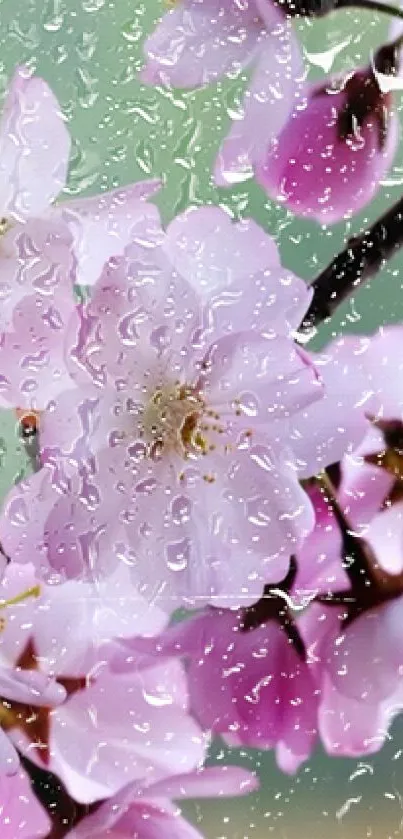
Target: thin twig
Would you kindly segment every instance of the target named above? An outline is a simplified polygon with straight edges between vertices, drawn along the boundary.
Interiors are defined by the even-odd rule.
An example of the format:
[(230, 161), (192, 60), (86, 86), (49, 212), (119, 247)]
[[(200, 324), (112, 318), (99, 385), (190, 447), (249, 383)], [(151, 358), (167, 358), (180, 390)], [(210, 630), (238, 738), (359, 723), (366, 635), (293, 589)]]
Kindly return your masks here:
[(311, 304), (300, 328), (301, 333), (315, 333), (318, 326), (332, 316), (339, 305), (377, 272), (403, 245), (403, 197), (379, 219), (371, 228), (349, 241), (346, 248), (334, 258), (330, 264), (314, 281), (311, 286), (314, 292)]

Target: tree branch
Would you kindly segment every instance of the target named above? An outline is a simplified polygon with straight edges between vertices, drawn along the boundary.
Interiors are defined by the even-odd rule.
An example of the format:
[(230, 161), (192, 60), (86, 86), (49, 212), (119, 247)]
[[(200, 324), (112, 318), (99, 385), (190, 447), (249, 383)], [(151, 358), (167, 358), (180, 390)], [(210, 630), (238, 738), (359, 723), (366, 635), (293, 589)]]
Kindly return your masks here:
[(357, 237), (350, 239), (346, 247), (314, 281), (311, 286), (314, 292), (313, 299), (299, 331), (303, 333), (309, 333), (331, 317), (339, 305), (378, 271), (403, 245), (403, 197), (369, 229)]
[(35, 765), (27, 758), (21, 755), (20, 760), (30, 778), (33, 791), (52, 821), (52, 828), (46, 839), (62, 839), (81, 819), (95, 810), (99, 804), (83, 805), (76, 802), (69, 794), (61, 781), (52, 773)]

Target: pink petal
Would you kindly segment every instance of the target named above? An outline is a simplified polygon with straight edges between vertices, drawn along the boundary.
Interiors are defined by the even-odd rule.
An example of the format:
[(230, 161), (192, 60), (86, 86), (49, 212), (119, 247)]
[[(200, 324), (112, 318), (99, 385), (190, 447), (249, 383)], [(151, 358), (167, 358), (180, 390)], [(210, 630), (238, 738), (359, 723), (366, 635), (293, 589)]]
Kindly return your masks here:
[(2, 839), (40, 839), (44, 839), (48, 836), (51, 826), (49, 817), (37, 799), (32, 789), (28, 776), (22, 769), (12, 777), (0, 778), (0, 831)]
[[(53, 715), (51, 769), (57, 773), (77, 800), (87, 802), (116, 793), (122, 787), (122, 778), (127, 781), (146, 780), (151, 783), (171, 774), (180, 774), (192, 770), (203, 760), (205, 748), (203, 735), (197, 725), (178, 703), (178, 699), (186, 694), (186, 686), (179, 662), (171, 662), (136, 673), (120, 676), (100, 672), (95, 683), (84, 691), (75, 694)], [(114, 702), (109, 701), (113, 693)]]
[(7, 259), (0, 260), (0, 294), (2, 298), (0, 326), (4, 332), (0, 348), (0, 361), (2, 372), (0, 379), (0, 399), (2, 404), (24, 409), (43, 409), (56, 394), (67, 387), (70, 380), (64, 355), (64, 339), (67, 325), (74, 316), (76, 307), (73, 293), (74, 269), (70, 237), (66, 226), (60, 222), (56, 223), (45, 220), (32, 220), (23, 225), (17, 225), (4, 236), (3, 245), (7, 252)]
[(347, 453), (343, 460), (342, 479), (340, 489), (340, 499), (344, 506), (344, 510), (356, 532), (366, 537), (372, 522), (379, 512), (394, 483), (393, 475), (365, 461), (366, 456), (383, 451), (385, 443), (382, 433), (374, 426), (370, 425), (366, 435), (362, 441), (351, 454)]
[(165, 798), (201, 797), (217, 797), (247, 794), (257, 788), (257, 777), (246, 770), (233, 766), (205, 767), (186, 774), (168, 778), (150, 785), (130, 784), (124, 788), (112, 799), (106, 802), (94, 813), (85, 819), (68, 835), (68, 839), (102, 838), (106, 830), (111, 839), (133, 835), (133, 831), (142, 839), (161, 839), (166, 836), (175, 839), (197, 839), (200, 835), (180, 817), (180, 812)]
[(18, 221), (43, 213), (51, 204), (65, 185), (70, 148), (70, 137), (62, 116), (57, 100), (45, 81), (38, 77), (32, 76), (27, 68), (19, 67), (11, 81), (0, 125), (0, 201), (3, 214)]
[[(268, 442), (253, 438), (250, 448), (235, 454), (226, 465), (226, 471), (221, 464), (220, 474), (229, 482), (220, 495), (218, 486), (215, 501), (216, 505), (215, 509), (220, 511), (221, 524), (217, 521), (217, 532), (223, 541), (227, 538), (232, 539), (246, 550), (252, 546), (254, 551), (263, 554), (270, 575), (270, 561), (283, 552), (292, 553), (299, 541), (306, 536), (313, 526), (313, 512), (307, 495), (301, 488), (296, 478), (289, 453), (285, 451), (280, 452)], [(227, 489), (232, 503), (228, 504)]]
[(258, 788), (259, 783), (255, 774), (238, 766), (208, 766), (184, 775), (172, 777), (154, 784), (147, 790), (147, 795), (154, 797), (165, 797), (174, 799), (191, 798), (204, 798), (229, 797), (249, 794)]
[(165, 837), (172, 839), (203, 839), (202, 834), (181, 817), (179, 812), (170, 812), (164, 801), (145, 800), (131, 808), (116, 822), (116, 831), (108, 827), (110, 820), (103, 820), (104, 811), (108, 805), (104, 805), (100, 810), (81, 821), (72, 831), (67, 834), (66, 839), (119, 839), (128, 839), (132, 837), (141, 837), (141, 839), (161, 839)]
[(244, 332), (217, 341), (204, 359), (206, 373), (202, 376), (203, 392), (222, 420), (226, 419), (243, 427), (263, 426), (265, 431), (269, 431), (271, 423), (277, 420), (285, 421), (321, 398), (323, 389), (314, 366), (297, 346), (285, 338), (268, 339), (258, 333)]
[(264, 47), (261, 52), (241, 109), (220, 149), (215, 168), (215, 178), (217, 185), (232, 186), (253, 177), (254, 170), (267, 156), (268, 150), (285, 125), (296, 102), (300, 96), (300, 81), (303, 76), (303, 66), (299, 46), (290, 21), (284, 17), (282, 11), (262, 0), (258, 6), (270, 7), (271, 26)]
[(86, 389), (75, 388), (65, 391), (49, 405), (49, 409), (41, 416), (40, 432), (41, 464), (52, 463), (62, 458), (64, 469), (69, 472), (77, 470), (84, 463), (104, 449), (110, 448), (118, 449), (132, 439), (134, 422), (127, 407), (127, 398), (125, 394), (121, 395), (111, 388), (99, 389), (90, 386)]
[[(0, 791), (6, 795), (4, 789), (7, 785), (8, 778), (17, 774), (19, 770), (20, 764), (19, 756), (8, 735), (0, 728)], [(2, 812), (2, 803), (0, 803), (0, 816), (7, 815), (9, 814)], [(15, 839), (14, 834), (10, 834), (10, 839)], [(2, 779), (2, 775), (7, 776)], [(31, 839), (30, 834), (28, 839)]]
[(396, 693), (377, 703), (366, 701), (364, 707), (362, 700), (346, 697), (344, 693), (339, 693), (328, 677), (324, 683), (319, 715), (320, 733), (323, 745), (328, 754), (336, 756), (355, 757), (360, 757), (378, 752), (384, 744), (391, 721), (401, 709), (403, 700), (401, 690)]
[(80, 677), (90, 671), (97, 659), (96, 652), (102, 645), (104, 657), (110, 657), (105, 647), (112, 639), (131, 637), (135, 628), (136, 633), (149, 635), (163, 630), (168, 618), (152, 604), (148, 604), (133, 586), (129, 569), (121, 563), (113, 574), (93, 584), (74, 581), (66, 582), (62, 585), (42, 586), (42, 597), (34, 621), (34, 642), (42, 670), (58, 676)]
[(368, 339), (363, 339), (353, 336), (347, 336), (334, 342), (321, 354), (311, 354), (310, 357), (325, 385), (322, 399), (292, 417), (290, 442), (297, 459), (300, 475), (308, 478), (330, 464), (337, 462), (360, 443), (369, 428), (368, 416), (375, 412), (379, 402), (376, 385), (371, 376), (367, 358)]
[(38, 671), (32, 670), (10, 670), (9, 674), (5, 669), (0, 669), (0, 687), (3, 696), (11, 700), (29, 705), (40, 707), (44, 705), (55, 707), (63, 703), (66, 697), (66, 691), (62, 686), (50, 679), (44, 674)]
[(380, 404), (377, 412), (380, 418), (403, 420), (403, 362), (402, 358), (403, 332), (401, 325), (388, 325), (382, 328), (369, 340), (366, 356), (366, 363), (375, 389), (377, 393)]
[(94, 285), (100, 276), (106, 262), (113, 256), (121, 255), (129, 243), (146, 244), (149, 237), (154, 237), (154, 229), (159, 227), (159, 217), (157, 209), (146, 202), (162, 185), (158, 180), (151, 180), (124, 187), (92, 197), (64, 202), (52, 211), (52, 215), (63, 219), (69, 227), (73, 237), (74, 252), (78, 261), (77, 272), (77, 283), (84, 285)]
[(341, 558), (342, 554), (342, 539), (340, 529), (331, 510), (329, 503), (325, 501), (323, 494), (318, 487), (310, 487), (308, 492), (314, 507), (316, 523), (314, 529), (303, 542), (297, 556), (298, 570), (292, 594), (294, 603), (298, 600), (305, 601), (320, 593), (326, 594), (330, 592), (349, 588), (348, 576), (342, 566)]
[(373, 550), (379, 564), (386, 571), (391, 574), (400, 574), (403, 570), (403, 503), (395, 503), (377, 515), (373, 518), (365, 532), (365, 538)]
[(288, 677), (279, 682), (282, 687), (281, 701), (282, 706), (281, 734), (279, 733), (276, 749), (277, 764), (282, 771), (291, 774), (295, 774), (301, 765), (311, 756), (318, 737), (318, 709), (320, 694), (309, 663), (301, 662), (292, 646), (288, 643), (284, 655), (284, 663), (280, 664), (281, 673), (287, 672)]
[[(343, 80), (337, 79), (339, 92), (329, 90), (330, 82), (324, 85), (311, 85), (307, 92), (307, 101), (305, 109), (298, 105), (278, 136), (277, 142), (260, 159), (256, 178), (270, 196), (285, 203), (294, 213), (313, 218), (322, 223), (334, 223), (355, 213), (369, 202), (378, 189), (381, 180), (389, 169), (397, 147), (399, 128), (396, 113), (390, 117), (385, 146), (380, 147), (378, 117), (375, 110), (368, 115), (362, 128), (357, 128), (356, 137), (344, 139), (339, 137), (337, 120), (346, 102)], [(380, 99), (379, 108), (388, 108), (388, 104)], [(363, 70), (363, 92), (366, 83)]]
[[(254, 600), (267, 580), (278, 581), (287, 569), (289, 555), (313, 526), (312, 509), (308, 498), (298, 482), (285, 452), (280, 455), (268, 445), (257, 441), (255, 445), (223, 454), (209, 453), (200, 463), (185, 465), (180, 458), (158, 469), (149, 467), (147, 460), (141, 469), (137, 467), (136, 497), (130, 513), (126, 514), (129, 543), (134, 551), (133, 570), (143, 595), (172, 611), (181, 604), (229, 603), (232, 609)], [(213, 480), (205, 480), (206, 473)]]
[(6, 498), (0, 519), (0, 540), (5, 552), (13, 557), (13, 561), (20, 563), (27, 563), (36, 562), (39, 567), (48, 565), (46, 547), (44, 543), (44, 536), (46, 520), (56, 501), (51, 476), (48, 470), (41, 470), (25, 479), (12, 488)]
[[(329, 639), (326, 651), (326, 669), (338, 692), (349, 698), (374, 704), (378, 704), (397, 689), (400, 676), (400, 670), (403, 665), (403, 645), (396, 632), (396, 608), (400, 621), (402, 612), (401, 598), (395, 603), (387, 604), (377, 609), (370, 610), (359, 617), (344, 631), (340, 629), (338, 637)], [(391, 607), (393, 611), (389, 614)]]
[(52, 567), (57, 577), (96, 577), (110, 574), (118, 560), (112, 546), (119, 543), (122, 537), (118, 516), (119, 508), (119, 494), (105, 494), (105, 481), (112, 481), (113, 465), (110, 471), (101, 454), (97, 458), (97, 471), (93, 474), (83, 468), (80, 473), (64, 474), (61, 466), (44, 468), (16, 486), (7, 497), (0, 522), (0, 538), (6, 552), (10, 552), (15, 562), (35, 562), (39, 571), (48, 573)]
[(208, 310), (208, 317), (213, 323), (217, 337), (225, 332), (255, 328), (263, 331), (287, 334), (298, 327), (309, 304), (312, 293), (304, 283), (281, 266), (277, 247), (273, 239), (250, 218), (236, 223), (222, 210), (216, 207), (191, 208), (172, 221), (168, 226), (163, 247), (175, 269), (192, 285)]
[(228, 213), (217, 207), (206, 206), (190, 208), (178, 216), (168, 225), (163, 247), (173, 265), (185, 278), (189, 282), (193, 282), (197, 290), (204, 299), (208, 300), (212, 292), (232, 285), (245, 276), (250, 277), (270, 266), (280, 267), (279, 254), (274, 240), (252, 219), (247, 219), (234, 223)]
[(80, 382), (104, 386), (107, 382), (133, 401), (145, 401), (144, 381), (157, 387), (162, 373), (166, 379), (166, 369), (175, 370), (175, 377), (180, 378), (188, 372), (189, 360), (193, 361), (194, 345), (200, 323), (200, 307), (194, 289), (184, 280), (173, 273), (164, 256), (159, 250), (145, 250), (143, 255), (137, 251), (134, 258), (128, 256), (111, 260), (106, 267), (88, 304), (83, 307), (79, 326), (68, 338), (71, 375)]
[(162, 20), (145, 44), (147, 63), (141, 74), (142, 80), (149, 84), (160, 84), (183, 88), (190, 88), (208, 84), (227, 73), (236, 71), (247, 65), (256, 53), (258, 45), (265, 35), (264, 22), (258, 17), (254, 1), (243, 5), (224, 0), (185, 0), (163, 16)]

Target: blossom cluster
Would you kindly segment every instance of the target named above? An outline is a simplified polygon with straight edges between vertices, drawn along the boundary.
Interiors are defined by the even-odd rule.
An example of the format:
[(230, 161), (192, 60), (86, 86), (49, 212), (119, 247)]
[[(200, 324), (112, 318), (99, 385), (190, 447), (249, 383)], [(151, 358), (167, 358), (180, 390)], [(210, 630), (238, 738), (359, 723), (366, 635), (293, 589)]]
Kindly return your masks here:
[[(0, 407), (13, 411), (17, 428), (34, 453), (31, 471), (9, 488), (0, 510), (0, 824), (4, 839), (44, 839), (49, 835), (80, 839), (196, 839), (202, 835), (185, 820), (175, 802), (186, 797), (243, 795), (255, 789), (259, 779), (240, 766), (212, 765), (207, 751), (214, 735), (230, 748), (273, 749), (281, 771), (295, 773), (320, 741), (329, 755), (362, 756), (380, 750), (393, 717), (403, 709), (403, 636), (399, 628), (403, 600), (403, 327), (382, 327), (375, 335), (338, 336), (319, 353), (307, 348), (320, 282), (309, 285), (282, 265), (276, 242), (250, 217), (236, 222), (219, 206), (192, 206), (165, 225), (153, 200), (162, 184), (154, 179), (73, 201), (60, 200), (67, 176), (71, 139), (57, 100), (45, 81), (19, 66), (10, 82), (0, 125)], [(253, 70), (243, 109), (218, 153), (216, 183), (230, 185), (254, 176), (269, 194), (300, 214), (330, 223), (349, 216), (370, 200), (391, 162), (399, 136), (389, 83), (399, 70), (397, 30), (369, 67), (323, 85), (307, 86), (289, 8), (262, 0), (182, 0), (169, 11), (147, 41), (144, 83), (195, 88), (250, 66)], [(54, 778), (75, 809), (72, 821), (48, 803), (38, 780)]]

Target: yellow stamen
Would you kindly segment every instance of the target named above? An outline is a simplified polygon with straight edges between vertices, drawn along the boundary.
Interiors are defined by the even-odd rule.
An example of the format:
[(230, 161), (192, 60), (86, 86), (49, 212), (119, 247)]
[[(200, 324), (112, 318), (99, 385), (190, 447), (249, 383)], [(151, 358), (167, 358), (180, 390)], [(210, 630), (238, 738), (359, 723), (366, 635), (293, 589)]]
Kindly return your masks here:
[(1, 236), (5, 235), (12, 226), (12, 223), (5, 217), (1, 217), (0, 220), (0, 236)]
[(0, 600), (0, 609), (3, 609), (13, 605), (16, 605), (22, 602), (31, 597), (40, 597), (40, 585), (38, 584), (32, 587), (10, 599), (6, 600)]

